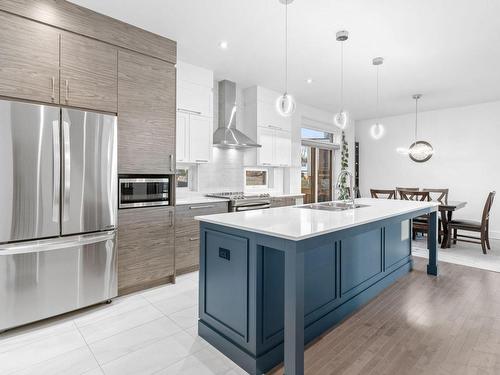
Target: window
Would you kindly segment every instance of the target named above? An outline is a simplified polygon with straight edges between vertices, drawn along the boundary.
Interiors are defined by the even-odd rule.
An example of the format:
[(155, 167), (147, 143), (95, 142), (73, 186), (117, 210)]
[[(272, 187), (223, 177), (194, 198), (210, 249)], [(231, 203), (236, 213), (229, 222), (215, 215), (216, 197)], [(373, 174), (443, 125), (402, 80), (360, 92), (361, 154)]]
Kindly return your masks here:
[(245, 188), (250, 190), (255, 189), (268, 189), (268, 170), (264, 168), (245, 168)]
[(185, 168), (181, 169), (177, 169), (176, 174), (176, 184), (177, 188), (189, 188), (189, 170), (188, 168)]

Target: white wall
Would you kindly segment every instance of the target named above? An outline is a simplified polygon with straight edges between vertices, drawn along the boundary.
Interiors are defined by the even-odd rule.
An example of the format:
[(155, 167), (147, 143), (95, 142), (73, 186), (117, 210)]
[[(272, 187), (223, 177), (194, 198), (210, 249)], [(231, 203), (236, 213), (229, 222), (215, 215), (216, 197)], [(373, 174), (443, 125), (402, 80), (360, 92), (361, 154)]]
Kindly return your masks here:
[[(320, 130), (336, 134), (341, 132), (337, 127), (333, 125), (333, 118), (334, 114), (314, 107), (297, 103), (297, 108), (292, 120), (292, 168), (290, 168), (288, 178), (285, 185), (291, 190), (286, 192), (295, 193), (301, 193), (300, 179), (301, 149), (301, 128), (303, 127)], [(345, 132), (349, 150), (349, 168), (353, 173), (354, 169), (354, 142), (355, 130), (354, 121), (351, 121)], [(334, 181), (336, 185), (336, 178), (340, 170), (340, 150), (335, 152), (334, 157)]]
[[(429, 141), (436, 151), (433, 156), (427, 163), (415, 163), (406, 156), (396, 153), (396, 147), (407, 147), (412, 143), (414, 128), (414, 113), (381, 119), (386, 131), (384, 137), (379, 140), (372, 139), (368, 130), (374, 121), (369, 120), (356, 122), (356, 140), (360, 142), (360, 185), (362, 196), (369, 196), (369, 188), (393, 188), (397, 186), (437, 188), (450, 188), (449, 200), (463, 200), (468, 202), (467, 207), (456, 212), (456, 217), (480, 220), (485, 200), (489, 191), (500, 189), (500, 101), (477, 105), (419, 113), (419, 138)], [(493, 207), (490, 226), (491, 235), (500, 238), (500, 205), (498, 197)]]

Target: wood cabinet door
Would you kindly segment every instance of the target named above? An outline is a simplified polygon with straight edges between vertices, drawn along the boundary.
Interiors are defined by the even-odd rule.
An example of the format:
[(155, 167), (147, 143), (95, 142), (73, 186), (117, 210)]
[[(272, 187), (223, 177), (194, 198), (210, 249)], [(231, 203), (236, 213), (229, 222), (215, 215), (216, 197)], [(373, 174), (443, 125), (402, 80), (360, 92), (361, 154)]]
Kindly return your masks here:
[(6, 13), (0, 12), (0, 95), (3, 96), (49, 103), (59, 103), (59, 31), (54, 28)]
[(190, 115), (190, 128), (189, 132), (190, 150), (190, 161), (197, 163), (207, 163), (210, 161), (212, 145), (212, 117), (207, 117), (195, 115)]
[(61, 79), (60, 83), (61, 103), (70, 106), (117, 113), (117, 49), (107, 44), (74, 34), (68, 33), (61, 33)]
[(157, 59), (127, 51), (119, 51), (118, 58), (119, 63), (118, 72), (118, 169), (119, 173), (163, 174), (173, 173), (175, 169), (176, 85), (176, 77), (174, 65)]
[(118, 287), (120, 295), (169, 282), (174, 274), (174, 246), (175, 242), (174, 221), (174, 207), (153, 207), (150, 208), (123, 209), (119, 211), (118, 242)]
[(216, 203), (182, 205), (176, 206), (175, 247), (175, 260), (176, 274), (182, 274), (187, 272), (191, 272), (199, 268), (199, 250), (200, 242), (199, 222), (194, 219), (195, 216), (205, 215), (228, 212), (228, 202), (216, 202)]
[(176, 160), (179, 162), (190, 162), (189, 153), (189, 144), (190, 140), (189, 123), (189, 114), (183, 112), (177, 111), (176, 128)]

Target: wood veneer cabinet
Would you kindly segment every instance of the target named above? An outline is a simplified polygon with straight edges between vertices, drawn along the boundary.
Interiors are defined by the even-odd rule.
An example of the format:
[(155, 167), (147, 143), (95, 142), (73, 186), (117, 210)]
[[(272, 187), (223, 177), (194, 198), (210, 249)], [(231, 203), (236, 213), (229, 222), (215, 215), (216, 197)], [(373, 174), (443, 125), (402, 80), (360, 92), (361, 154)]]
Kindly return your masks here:
[(61, 104), (72, 106), (117, 113), (117, 74), (118, 64), (117, 60), (118, 52), (116, 47), (101, 42), (74, 34), (63, 32), (61, 36), (60, 69)]
[(199, 269), (199, 253), (200, 241), (199, 222), (194, 219), (195, 216), (205, 215), (228, 212), (228, 202), (213, 202), (215, 203), (192, 204), (180, 205), (176, 206), (175, 244), (175, 266), (177, 275), (194, 271)]
[(119, 209), (118, 246), (118, 289), (120, 295), (171, 282), (174, 276), (174, 240), (175, 236), (174, 229), (174, 207), (150, 207), (152, 208)]
[(176, 75), (174, 65), (154, 58), (127, 51), (119, 51), (118, 58), (119, 63), (118, 72), (118, 167), (119, 173), (133, 173), (166, 174), (175, 172), (175, 159)]
[(59, 33), (57, 29), (5, 13), (0, 12), (0, 96), (10, 97), (48, 103), (59, 104)]

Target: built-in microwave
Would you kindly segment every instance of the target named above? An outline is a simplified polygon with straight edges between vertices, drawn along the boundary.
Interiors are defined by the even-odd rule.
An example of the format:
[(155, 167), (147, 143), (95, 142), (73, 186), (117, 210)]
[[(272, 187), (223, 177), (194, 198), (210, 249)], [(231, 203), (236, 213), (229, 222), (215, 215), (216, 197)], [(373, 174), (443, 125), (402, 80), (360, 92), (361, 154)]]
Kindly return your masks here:
[(167, 175), (119, 175), (119, 208), (126, 208), (145, 207), (169, 205), (171, 196), (170, 192), (171, 186), (171, 176)]

